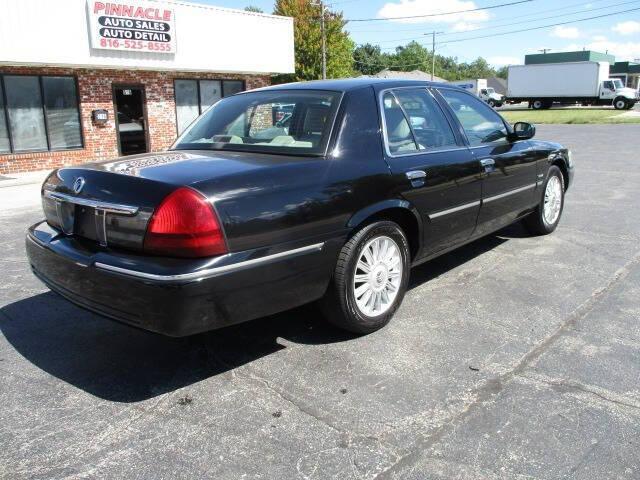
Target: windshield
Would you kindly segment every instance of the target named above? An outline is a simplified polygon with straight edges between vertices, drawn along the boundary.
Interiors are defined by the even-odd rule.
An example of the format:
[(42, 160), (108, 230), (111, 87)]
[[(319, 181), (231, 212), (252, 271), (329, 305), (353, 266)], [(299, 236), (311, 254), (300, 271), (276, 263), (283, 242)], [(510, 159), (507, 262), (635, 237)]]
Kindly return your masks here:
[(309, 90), (278, 90), (246, 93), (228, 97), (219, 101), (191, 125), (176, 142), (172, 149), (177, 150), (198, 149), (244, 151), (268, 153), (324, 155), (341, 94), (336, 92)]
[(616, 79), (612, 80), (614, 84), (615, 89), (619, 89), (624, 88), (622, 81), (619, 79)]

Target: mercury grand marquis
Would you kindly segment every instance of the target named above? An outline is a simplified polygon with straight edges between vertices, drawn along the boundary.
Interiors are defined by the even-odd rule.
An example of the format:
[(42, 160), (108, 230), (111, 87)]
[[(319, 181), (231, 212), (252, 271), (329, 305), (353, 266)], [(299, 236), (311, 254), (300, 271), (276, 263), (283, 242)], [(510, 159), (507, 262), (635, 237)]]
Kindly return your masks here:
[(411, 268), (520, 220), (533, 235), (549, 234), (556, 229), (563, 210), (565, 192), (572, 185), (573, 169), (571, 152), (556, 143), (534, 140), (535, 127), (521, 121), (512, 126), (482, 100), (456, 87), (436, 83), (377, 79), (351, 79), (280, 85), (238, 94), (222, 99), (191, 124), (167, 152), (137, 155), (54, 170), (42, 185), (44, 220), (27, 229), (27, 254), (34, 274), (54, 291), (80, 306), (125, 323), (171, 336), (189, 335), (261, 317), (316, 301), (330, 322), (356, 333), (370, 333), (386, 325), (400, 306), (406, 291)]

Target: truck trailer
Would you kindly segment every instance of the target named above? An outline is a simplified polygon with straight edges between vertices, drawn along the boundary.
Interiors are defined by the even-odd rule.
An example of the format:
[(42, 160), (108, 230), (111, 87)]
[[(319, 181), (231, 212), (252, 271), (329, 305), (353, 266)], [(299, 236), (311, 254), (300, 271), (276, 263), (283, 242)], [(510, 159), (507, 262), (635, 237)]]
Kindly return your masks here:
[(448, 82), (454, 85), (471, 92), (487, 103), (492, 107), (500, 107), (504, 102), (504, 97), (492, 88), (488, 86), (486, 79), (472, 79), (468, 80), (464, 80)]
[(592, 105), (612, 105), (618, 110), (631, 109), (638, 100), (638, 92), (630, 88), (626, 88), (619, 79), (609, 77), (609, 64), (605, 62), (584, 61), (586, 62), (574, 62), (522, 65), (513, 65), (508, 67), (508, 80), (506, 102), (511, 103), (528, 102), (531, 109), (547, 109), (552, 107), (553, 103)]

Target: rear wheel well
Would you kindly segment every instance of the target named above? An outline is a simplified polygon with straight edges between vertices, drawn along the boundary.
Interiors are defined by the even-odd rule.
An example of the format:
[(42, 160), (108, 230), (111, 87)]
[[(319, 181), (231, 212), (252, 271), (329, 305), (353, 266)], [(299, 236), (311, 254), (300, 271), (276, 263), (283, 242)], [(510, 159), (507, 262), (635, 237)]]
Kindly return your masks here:
[(420, 231), (417, 219), (411, 211), (403, 208), (391, 208), (377, 212), (366, 219), (361, 223), (359, 227), (375, 222), (375, 221), (388, 220), (398, 224), (405, 234), (409, 243), (411, 258), (415, 258), (420, 248)]
[(556, 160), (551, 164), (557, 166), (560, 170), (562, 174), (563, 178), (564, 189), (567, 190), (568, 186), (569, 186), (568, 181), (569, 183), (569, 176), (567, 168), (565, 162), (561, 160)]

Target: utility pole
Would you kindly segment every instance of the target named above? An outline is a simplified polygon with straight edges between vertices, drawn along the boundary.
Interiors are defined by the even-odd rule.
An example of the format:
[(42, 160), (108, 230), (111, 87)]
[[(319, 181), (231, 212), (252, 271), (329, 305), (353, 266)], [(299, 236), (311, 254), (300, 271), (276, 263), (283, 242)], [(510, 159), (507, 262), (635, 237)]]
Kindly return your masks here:
[(322, 0), (315, 4), (320, 7), (321, 13), (321, 26), (322, 48), (322, 79), (327, 79), (326, 72), (326, 39), (325, 16), (325, 6)]
[(432, 62), (431, 77), (431, 81), (435, 80), (434, 79), (435, 73), (435, 39), (437, 34), (441, 34), (445, 32), (442, 32), (432, 31), (431, 33), (427, 33), (424, 35), (432, 35)]
[(545, 54), (553, 49), (549, 48), (544, 48), (537, 51), (544, 53), (542, 54)]

